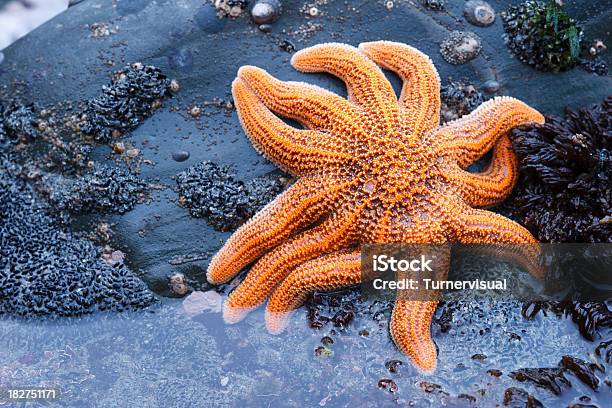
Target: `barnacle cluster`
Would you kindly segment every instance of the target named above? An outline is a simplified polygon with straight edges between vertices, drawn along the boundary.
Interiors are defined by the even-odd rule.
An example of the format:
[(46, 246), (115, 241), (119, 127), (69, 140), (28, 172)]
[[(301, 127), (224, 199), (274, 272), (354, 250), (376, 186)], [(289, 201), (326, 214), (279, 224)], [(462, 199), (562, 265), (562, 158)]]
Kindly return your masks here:
[(88, 240), (78, 237), (56, 220), (49, 208), (41, 201), (31, 187), (14, 175), (17, 171), (4, 154), (0, 154), (0, 233), (2, 243), (0, 250), (0, 314), (24, 316), (52, 315), (59, 316), (73, 316), (100, 310), (112, 310), (117, 311), (143, 308), (153, 303), (156, 299), (144, 283), (124, 264), (111, 266), (100, 258), (101, 250)]
[(5, 105), (0, 102), (0, 144), (9, 142), (14, 143), (24, 142), (29, 143), (33, 142), (39, 135), (36, 110), (33, 104), (22, 104), (15, 100), (11, 100)]
[(574, 19), (570, 17), (568, 13), (563, 10), (562, 5), (555, 1), (528, 0), (519, 5), (511, 7), (501, 14), (506, 35), (506, 42), (513, 53), (523, 62), (540, 70), (557, 72), (572, 68), (577, 64), (583, 36), (583, 31)]
[(86, 134), (92, 134), (97, 141), (106, 142), (136, 128), (142, 121), (151, 115), (152, 111), (161, 106), (163, 98), (171, 93), (171, 82), (158, 68), (151, 66), (146, 66), (140, 63), (135, 63), (115, 73), (109, 86), (104, 86), (101, 95), (88, 101), (84, 111), (82, 121), (79, 125), (82, 132)]
[(612, 96), (608, 96), (599, 106), (576, 111), (568, 110), (564, 118), (550, 116), (545, 124), (516, 129), (512, 132), (515, 149), (521, 161), (521, 176), (515, 196), (515, 216), (542, 241), (551, 242), (612, 242)]
[(60, 174), (50, 173), (43, 176), (37, 186), (54, 209), (61, 211), (67, 211), (75, 215), (93, 212), (104, 213), (124, 213), (131, 210), (145, 193), (146, 186), (144, 182), (124, 168), (94, 164), (93, 170), (78, 177), (67, 177)]
[(228, 169), (209, 161), (205, 161), (193, 166), (177, 175), (176, 179), (178, 186), (180, 204), (189, 209), (191, 216), (205, 218), (216, 229), (220, 231), (229, 231), (237, 228), (269, 202), (285, 187), (279, 178), (269, 177), (261, 177), (245, 182), (235, 179)]

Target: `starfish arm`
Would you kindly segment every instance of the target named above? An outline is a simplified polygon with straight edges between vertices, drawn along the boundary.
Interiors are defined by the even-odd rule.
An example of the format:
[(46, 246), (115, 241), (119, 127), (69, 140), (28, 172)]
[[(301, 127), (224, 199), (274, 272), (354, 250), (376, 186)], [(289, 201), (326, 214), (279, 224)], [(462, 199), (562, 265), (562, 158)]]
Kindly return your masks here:
[(397, 346), (404, 354), (408, 355), (417, 367), (421, 370), (429, 373), (435, 369), (437, 356), (436, 348), (431, 336), (430, 327), (432, 318), (437, 306), (438, 301), (413, 300), (398, 298), (395, 303), (391, 318), (390, 327), (390, 331), (392, 338)]
[[(528, 230), (512, 220), (490, 211), (479, 209), (473, 209), (465, 205), (459, 205), (459, 210), (451, 223), (451, 227), (455, 242), (467, 244), (490, 244), (499, 251), (501, 259), (517, 263), (538, 279), (544, 279), (545, 271), (538, 261), (541, 250), (539, 243)], [(483, 250), (488, 250), (484, 245)]]
[(389, 123), (395, 119), (394, 113), (398, 111), (395, 94), (391, 85), (377, 65), (356, 48), (345, 44), (333, 43), (324, 43), (301, 50), (292, 57), (291, 63), (298, 70), (304, 72), (328, 72), (342, 79), (346, 84), (350, 101), (362, 107), (367, 111), (373, 113), (381, 123)]
[(537, 111), (517, 99), (509, 97), (497, 97), (482, 104), (470, 114), (443, 126), (428, 136), (433, 144), (437, 144), (441, 150), (440, 154), (450, 155), (460, 167), (465, 168), (481, 157), (491, 149), (501, 135), (505, 134), (515, 127), (527, 123), (544, 123), (544, 117)]
[(305, 300), (308, 294), (317, 291), (326, 292), (357, 284), (361, 282), (361, 251), (343, 251), (323, 256), (299, 265), (273, 292), (267, 306), (266, 313), (266, 326), (271, 333), (278, 333), (283, 331), (293, 310), (297, 309)]
[(252, 218), (238, 229), (212, 259), (207, 272), (207, 278), (210, 283), (217, 284), (226, 282), (264, 253), (294, 234), (301, 228), (315, 221), (329, 210), (330, 203), (337, 197), (345, 186), (346, 182), (332, 180), (322, 184), (320, 179), (303, 177), (299, 179), (287, 190), (261, 210)]
[(315, 130), (322, 130), (332, 134), (360, 138), (365, 138), (362, 126), (362, 115), (358, 108), (345, 99), (331, 92), (319, 87), (305, 83), (289, 82), (280, 81), (259, 68), (251, 66), (242, 66), (238, 72), (238, 78), (242, 79), (257, 95), (262, 102), (272, 111), (284, 117), (296, 120), (308, 128)]
[(471, 173), (462, 169), (454, 164), (450, 176), (453, 184), (458, 186), (465, 201), (471, 207), (487, 207), (498, 203), (504, 200), (512, 191), (518, 178), (518, 161), (512, 148), (512, 144), (507, 134), (502, 136), (493, 148), (493, 156), (490, 163), (484, 171), (479, 173)]
[(403, 122), (409, 132), (413, 134), (418, 134), (432, 130), (438, 126), (440, 114), (440, 80), (437, 71), (429, 57), (416, 49), (405, 44), (388, 41), (378, 41), (359, 44), (359, 49), (372, 59), (377, 64), (396, 73), (403, 81), (402, 89), (399, 100), (402, 111)]
[(360, 212), (354, 212), (342, 215), (334, 214), (315, 227), (302, 233), (280, 245), (262, 257), (253, 267), (244, 280), (230, 295), (224, 305), (224, 318), (226, 322), (231, 323), (239, 321), (253, 308), (264, 302), (279, 283), (283, 281), (290, 272), (302, 263), (315, 258), (322, 254), (332, 252), (348, 246), (353, 239), (355, 222)]
[(342, 141), (332, 135), (317, 131), (297, 129), (288, 125), (269, 110), (246, 83), (238, 77), (232, 85), (232, 92), (242, 126), (256, 149), (283, 169), (295, 175), (303, 174), (323, 168), (337, 167), (350, 161), (352, 157), (343, 145)]

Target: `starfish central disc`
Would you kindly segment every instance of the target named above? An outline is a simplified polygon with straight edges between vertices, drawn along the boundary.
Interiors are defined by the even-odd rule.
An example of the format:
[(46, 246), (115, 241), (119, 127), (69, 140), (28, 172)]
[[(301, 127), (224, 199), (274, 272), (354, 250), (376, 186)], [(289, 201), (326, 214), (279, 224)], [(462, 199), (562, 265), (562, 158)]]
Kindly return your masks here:
[[(371, 243), (537, 243), (531, 234), (517, 223), (481, 208), (500, 202), (509, 195), (517, 179), (517, 162), (507, 133), (514, 127), (529, 122), (542, 123), (544, 119), (540, 113), (514, 98), (498, 97), (483, 104), (473, 113), (440, 127), (440, 80), (435, 68), (426, 55), (405, 44), (381, 41), (362, 44), (357, 48), (342, 44), (322, 44), (297, 52), (290, 63), (302, 72), (326, 72), (339, 77), (347, 84), (348, 99), (306, 83), (280, 81), (259, 68), (248, 66), (240, 68), (232, 90), (241, 123), (256, 149), (284, 170), (296, 177), (295, 183), (235, 232), (210, 262), (207, 277), (212, 284), (226, 282), (247, 266), (256, 261), (242, 283), (231, 293), (224, 306), (224, 319), (229, 322), (240, 321), (248, 311), (269, 300), (266, 312), (267, 328), (278, 333), (286, 324), (289, 313), (300, 305), (309, 292), (331, 290), (360, 283), (360, 245)], [(395, 343), (422, 370), (434, 370), (436, 363), (436, 351), (430, 333), (430, 323), (437, 301), (411, 301), (397, 297), (390, 328)], [(481, 173), (470, 173), (464, 169), (492, 149), (491, 163)], [(404, 82), (398, 99), (380, 67), (394, 71)], [(295, 120), (305, 128), (299, 129), (289, 125), (278, 116)]]

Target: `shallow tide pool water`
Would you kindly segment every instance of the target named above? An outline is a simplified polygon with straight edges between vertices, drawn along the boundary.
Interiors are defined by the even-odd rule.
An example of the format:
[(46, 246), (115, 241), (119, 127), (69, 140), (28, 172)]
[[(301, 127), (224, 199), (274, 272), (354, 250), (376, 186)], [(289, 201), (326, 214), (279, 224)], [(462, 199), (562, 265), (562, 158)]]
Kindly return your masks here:
[[(60, 390), (59, 406), (173, 407), (196, 406), (393, 406), (399, 403), (420, 406), (494, 406), (502, 403), (505, 389), (513, 386), (525, 389), (547, 406), (565, 406), (585, 394), (600, 406), (609, 406), (612, 400), (609, 386), (602, 384), (596, 393), (571, 374), (566, 374), (572, 385), (559, 396), (528, 383), (522, 383), (509, 377), (512, 371), (527, 367), (556, 367), (564, 354), (590, 361), (596, 344), (582, 339), (571, 319), (540, 315), (532, 322), (523, 318), (517, 303), (452, 303), (439, 308), (438, 315), (452, 308), (451, 329), (443, 333), (437, 324), (433, 325), (434, 339), (439, 349), (438, 368), (429, 376), (418, 372), (403, 355), (396, 350), (388, 335), (386, 305), (365, 300), (362, 307), (382, 313), (358, 315), (346, 328), (334, 327), (331, 322), (320, 329), (310, 328), (304, 307), (294, 315), (287, 330), (282, 334), (273, 336), (266, 332), (262, 311), (258, 309), (237, 325), (225, 325), (219, 311), (205, 311), (190, 317), (180, 300), (166, 299), (149, 310), (116, 315), (102, 314), (67, 320), (0, 320), (0, 387), (52, 387)], [(381, 388), (379, 380), (392, 379), (398, 389)], [(384, 364), (393, 360), (401, 360), (394, 374)], [(495, 377), (487, 370), (501, 370), (501, 376)], [(325, 343), (326, 353), (316, 352)]]

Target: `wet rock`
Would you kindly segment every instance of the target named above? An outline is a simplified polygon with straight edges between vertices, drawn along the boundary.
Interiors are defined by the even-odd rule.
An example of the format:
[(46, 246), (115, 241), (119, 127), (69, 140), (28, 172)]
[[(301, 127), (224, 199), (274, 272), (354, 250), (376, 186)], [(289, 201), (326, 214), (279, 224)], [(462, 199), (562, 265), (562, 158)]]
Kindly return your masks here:
[(503, 402), (504, 406), (515, 408), (542, 408), (543, 404), (533, 396), (523, 389), (514, 387), (510, 387), (504, 391), (504, 398)]
[(612, 131), (612, 97), (608, 97), (600, 105), (575, 111), (567, 110), (564, 118), (554, 116), (548, 117), (545, 124), (514, 129), (511, 135), (520, 163), (520, 179), (515, 190), (513, 214), (543, 242), (612, 242), (612, 223), (604, 221), (612, 211), (612, 140), (609, 136)]
[(329, 346), (333, 344), (334, 342), (334, 341), (331, 337), (327, 336), (325, 336), (321, 339), (321, 343), (326, 346)]
[(183, 162), (187, 160), (190, 156), (190, 152), (186, 151), (180, 150), (182, 151), (176, 151), (172, 153), (172, 159), (178, 162)]
[(445, 4), (445, 0), (422, 0), (423, 5), (431, 10), (440, 11), (444, 10)]
[(0, 102), (0, 144), (11, 142), (12, 143), (32, 143), (41, 135), (38, 127), (38, 117), (34, 104), (23, 104), (19, 101), (13, 100), (4, 105)]
[(319, 347), (315, 348), (315, 355), (320, 356), (326, 357), (330, 357), (334, 355), (334, 351), (329, 348), (325, 346), (317, 346)]
[(612, 363), (612, 347), (610, 347), (612, 344), (612, 340), (607, 340), (609, 341), (604, 341), (602, 342), (597, 346), (595, 350), (595, 354), (599, 357), (603, 357), (604, 361), (609, 364), (610, 363)]
[(256, 0), (253, 4), (251, 11), (251, 18), (255, 24), (268, 24), (272, 23), (277, 20), (280, 16), (281, 12), (281, 4), (279, 0)]
[(449, 63), (455, 65), (462, 64), (475, 58), (480, 52), (482, 47), (480, 38), (475, 33), (464, 31), (452, 31), (444, 41), (440, 44), (440, 52), (445, 60)]
[(572, 320), (576, 323), (582, 336), (589, 341), (594, 341), (598, 336), (600, 332), (612, 327), (612, 311), (610, 311), (605, 302), (586, 302), (568, 301), (550, 302), (533, 302), (525, 305), (522, 311), (523, 316), (528, 319), (532, 319), (541, 311), (547, 310), (559, 315), (571, 316)]
[(227, 20), (218, 15), (217, 9), (215, 8), (213, 4), (203, 4), (196, 12), (194, 16), (194, 21), (198, 27), (206, 33), (210, 34), (220, 32), (224, 27), (227, 21)]
[(443, 123), (457, 119), (471, 112), (484, 102), (485, 98), (473, 85), (460, 82), (454, 82), (452, 81), (441, 88), (441, 119)]
[(612, 313), (605, 302), (585, 302), (567, 301), (558, 303), (555, 307), (558, 312), (562, 312), (571, 316), (573, 321), (578, 325), (580, 333), (588, 340), (593, 341), (597, 338), (599, 332), (607, 329), (612, 328)]
[(488, 80), (484, 83), (482, 88), (484, 92), (491, 94), (496, 93), (500, 88), (500, 83), (495, 80)]
[(470, 0), (465, 3), (463, 12), (465, 17), (468, 22), (477, 26), (485, 27), (490, 25), (494, 23), (495, 17), (495, 12), (491, 5), (485, 1), (475, 0)]
[(471, 358), (472, 360), (483, 361), (487, 359), (487, 356), (483, 354), (475, 354), (471, 356)]
[(571, 387), (571, 384), (564, 375), (564, 370), (561, 368), (523, 368), (511, 373), (510, 377), (522, 382), (529, 382), (533, 383), (537, 386), (548, 390), (556, 395), (560, 395), (563, 389)]
[(179, 203), (189, 209), (191, 216), (206, 218), (213, 227), (221, 231), (229, 231), (235, 229), (251, 217), (265, 205), (281, 192), (284, 187), (278, 178), (272, 177), (263, 177), (244, 182), (235, 179), (229, 172), (227, 168), (223, 168), (211, 162), (202, 162), (178, 174), (176, 179), (179, 192)]
[(136, 176), (132, 174), (126, 169), (118, 167), (110, 167), (95, 163), (92, 170), (77, 177), (69, 177), (54, 173), (50, 173), (42, 176), (40, 181), (36, 183), (36, 188), (45, 196), (52, 207), (58, 211), (66, 211), (72, 214), (83, 214), (95, 212), (100, 213), (117, 213), (122, 214), (129, 211), (145, 196), (146, 184)]
[(488, 372), (487, 373), (492, 376), (497, 378), (501, 377), (503, 373), (501, 370), (495, 369), (490, 369), (486, 371)]
[(516, 6), (512, 6), (501, 14), (506, 35), (506, 42), (511, 51), (523, 62), (540, 70), (557, 72), (569, 69), (575, 66), (580, 52), (583, 32), (574, 19), (567, 14), (559, 3), (554, 1), (544, 2), (529, 0)]
[(398, 387), (396, 383), (391, 379), (380, 379), (378, 382), (378, 386), (380, 389), (387, 390), (391, 393), (395, 393), (398, 391)]
[(385, 361), (385, 366), (388, 371), (392, 373), (396, 373), (399, 371), (399, 367), (404, 363), (402, 361), (394, 359), (395, 360), (390, 360), (386, 362)]
[(599, 383), (599, 381), (594, 372), (592, 368), (584, 361), (580, 359), (567, 355), (562, 357), (560, 364), (562, 367), (571, 372), (584, 383), (594, 390), (597, 390)]
[(102, 251), (87, 240), (79, 238), (59, 223), (50, 213), (31, 188), (9, 174), (7, 165), (2, 162), (0, 168), (0, 233), (3, 241), (0, 250), (0, 314), (23, 316), (53, 315), (58, 316), (73, 316), (104, 310), (118, 311), (143, 308), (153, 304), (155, 298), (144, 283), (139, 279), (122, 263), (112, 266), (101, 259)]
[(422, 381), (418, 384), (420, 388), (427, 393), (434, 393), (446, 395), (450, 395), (448, 393), (442, 390), (442, 386), (438, 384), (426, 381)]
[(574, 400), (575, 401), (569, 404), (567, 408), (600, 408), (598, 405), (592, 404), (591, 405), (592, 399), (589, 397), (584, 395)]
[(158, 68), (135, 63), (114, 74), (110, 85), (103, 87), (102, 92), (99, 96), (87, 102), (82, 116), (82, 121), (79, 125), (83, 133), (93, 135), (97, 142), (108, 142), (137, 127), (145, 119), (150, 116), (155, 108), (159, 106), (162, 99), (170, 94), (170, 81)]

